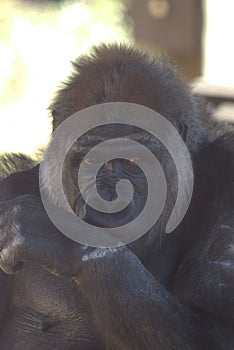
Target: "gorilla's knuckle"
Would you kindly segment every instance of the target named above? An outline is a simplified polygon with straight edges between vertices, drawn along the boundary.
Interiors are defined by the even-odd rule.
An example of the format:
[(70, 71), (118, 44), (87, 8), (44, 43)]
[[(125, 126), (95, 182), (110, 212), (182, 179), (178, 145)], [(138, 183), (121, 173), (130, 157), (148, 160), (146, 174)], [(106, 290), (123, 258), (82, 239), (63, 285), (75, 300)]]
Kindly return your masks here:
[[(17, 235), (10, 237), (8, 237), (8, 239), (6, 239), (5, 243), (0, 253), (0, 258), (1, 260), (5, 260), (7, 261), (11, 256), (15, 255), (15, 253), (20, 251), (24, 245), (25, 243), (25, 239), (21, 234), (17, 234)], [(6, 238), (7, 238), (7, 234), (6, 233)]]
[(0, 255), (0, 266), (3, 271), (8, 274), (13, 274), (19, 271), (22, 267), (22, 262), (20, 258), (21, 253), (20, 246), (14, 239), (12, 242), (10, 242), (1, 250)]

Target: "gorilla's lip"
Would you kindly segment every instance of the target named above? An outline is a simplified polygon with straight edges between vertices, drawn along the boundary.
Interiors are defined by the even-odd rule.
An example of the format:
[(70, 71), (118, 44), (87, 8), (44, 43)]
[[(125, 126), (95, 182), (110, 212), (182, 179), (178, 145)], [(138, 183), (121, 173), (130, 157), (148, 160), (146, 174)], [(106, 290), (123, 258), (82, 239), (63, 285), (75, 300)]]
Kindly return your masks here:
[(101, 213), (89, 207), (89, 214), (85, 213), (87, 214), (81, 219), (84, 221), (89, 224), (93, 226), (104, 228), (114, 228), (119, 227), (125, 225), (131, 221), (135, 218), (135, 213), (132, 207), (128, 208), (128, 207), (121, 211), (116, 213), (111, 214), (107, 213)]

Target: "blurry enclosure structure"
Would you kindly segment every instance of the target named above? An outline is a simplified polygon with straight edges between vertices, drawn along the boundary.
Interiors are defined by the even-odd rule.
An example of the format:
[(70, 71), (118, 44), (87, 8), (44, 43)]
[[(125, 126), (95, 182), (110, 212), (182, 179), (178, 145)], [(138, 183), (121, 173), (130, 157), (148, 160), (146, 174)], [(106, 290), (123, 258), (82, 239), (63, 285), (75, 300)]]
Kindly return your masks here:
[(142, 48), (154, 53), (159, 50), (166, 53), (175, 60), (183, 74), (188, 78), (192, 78), (201, 74), (201, 59), (202, 25), (202, 0), (197, 0), (123, 0), (127, 7), (129, 15), (133, 18), (134, 26), (133, 36), (137, 44)]
[(70, 62), (81, 54), (87, 53), (90, 47), (101, 42), (129, 42), (131, 38), (131, 25), (128, 21), (124, 4), (119, 0), (75, 0), (53, 1), (1, 0), (0, 19), (0, 55), (1, 59), (0, 74), (0, 152), (7, 151), (15, 151), (33, 154), (37, 148), (46, 144), (51, 131), (50, 117), (48, 118), (47, 108), (52, 97), (59, 86), (59, 82), (65, 80), (72, 68)]
[(138, 46), (150, 52), (154, 53), (158, 51), (164, 52), (175, 61), (183, 75), (189, 79), (196, 78), (193, 83), (196, 92), (206, 97), (215, 107), (217, 116), (229, 120), (234, 120), (234, 70), (233, 66), (234, 58), (234, 47), (233, 43), (234, 29), (233, 12), (234, 14), (234, 1), (228, 0), (191, 0), (122, 0), (127, 7), (129, 16), (133, 19), (133, 36)]
[(219, 118), (234, 122), (234, 47), (233, 41), (234, 33), (234, 23), (233, 19), (234, 7), (234, 1), (224, 0), (221, 2), (218, 0), (204, 0), (204, 15), (205, 20), (203, 46), (203, 63), (202, 76), (194, 81), (194, 87), (197, 92), (207, 98), (216, 108), (215, 114)]

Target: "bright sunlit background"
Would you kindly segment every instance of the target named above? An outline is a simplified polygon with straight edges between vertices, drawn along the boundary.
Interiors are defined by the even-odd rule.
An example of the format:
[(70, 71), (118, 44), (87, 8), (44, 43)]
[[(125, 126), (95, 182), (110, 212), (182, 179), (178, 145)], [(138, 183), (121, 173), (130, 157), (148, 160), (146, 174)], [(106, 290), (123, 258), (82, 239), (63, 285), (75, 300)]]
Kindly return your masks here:
[(204, 44), (203, 57), (204, 61), (203, 66), (203, 73), (206, 80), (207, 81), (212, 84), (226, 86), (234, 87), (234, 16), (234, 0), (206, 0), (204, 3), (204, 11), (207, 16), (204, 31)]
[(1, 0), (0, 23), (0, 57), (1, 61), (0, 70), (0, 151), (12, 151), (28, 153), (33, 153), (38, 147), (46, 144), (51, 130), (51, 122), (48, 117), (47, 106), (60, 81), (65, 79), (71, 68), (70, 61), (75, 59), (79, 54), (87, 52), (92, 45), (101, 42), (129, 42), (131, 38), (131, 27), (124, 19), (124, 8), (120, 1), (112, 0), (73, 1), (48, 3), (24, 1)]

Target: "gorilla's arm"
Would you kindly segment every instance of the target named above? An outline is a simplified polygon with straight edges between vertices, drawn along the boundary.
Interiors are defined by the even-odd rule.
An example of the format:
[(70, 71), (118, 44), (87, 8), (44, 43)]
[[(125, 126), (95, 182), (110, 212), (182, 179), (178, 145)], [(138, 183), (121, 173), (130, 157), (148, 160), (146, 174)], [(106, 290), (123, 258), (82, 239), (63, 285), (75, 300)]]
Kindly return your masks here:
[[(178, 302), (178, 299), (171, 294), (146, 270), (137, 257), (126, 248), (126, 247), (116, 249), (98, 250), (85, 255), (82, 259), (87, 263), (82, 266), (81, 273), (77, 276), (77, 281), (85, 292), (97, 321), (98, 326), (108, 343), (116, 349), (137, 349), (178, 350), (185, 349), (196, 350), (233, 349), (233, 330), (222, 322), (217, 316), (217, 320), (211, 315), (199, 311), (195, 312)], [(196, 281), (197, 284), (201, 283), (202, 279)]]
[[(179, 304), (177, 300), (146, 270), (138, 258), (129, 250), (125, 247), (114, 249), (109, 249), (97, 250), (85, 255), (83, 259), (85, 263), (81, 272), (77, 279), (85, 292), (97, 321), (98, 326), (110, 346), (112, 346), (117, 349), (161, 349), (165, 350), (180, 349), (188, 349), (195, 350), (208, 349), (207, 343), (202, 335), (202, 326), (200, 318), (185, 307)], [(91, 287), (95, 284), (95, 288)]]
[(74, 279), (87, 297), (95, 318), (99, 330), (109, 347), (116, 349), (156, 349), (179, 350), (183, 349), (198, 350), (231, 349), (233, 338), (228, 327), (223, 327), (221, 322), (217, 322), (201, 313), (195, 313), (186, 307), (181, 305), (145, 268), (137, 257), (126, 247), (122, 247), (110, 249), (94, 249), (81, 246), (60, 234), (47, 218), (40, 200), (33, 196), (22, 196), (14, 200), (3, 202), (0, 206), (2, 227), (0, 265), (3, 270), (8, 273), (15, 273), (23, 260), (33, 260), (41, 264), (52, 273), (63, 275)]
[(215, 316), (220, 317), (233, 326), (234, 326), (234, 300), (233, 296), (234, 288), (234, 217), (233, 213), (234, 205), (234, 159), (233, 154), (234, 138), (234, 134), (231, 133), (219, 138), (214, 142), (206, 147), (200, 160), (200, 165), (203, 170), (203, 177), (200, 177), (200, 181), (199, 186), (202, 200), (206, 203), (208, 207), (204, 209), (204, 213), (201, 219), (200, 229), (192, 243), (191, 248), (187, 253), (182, 263), (177, 276), (177, 290), (182, 299), (186, 304), (195, 309), (202, 310)]

